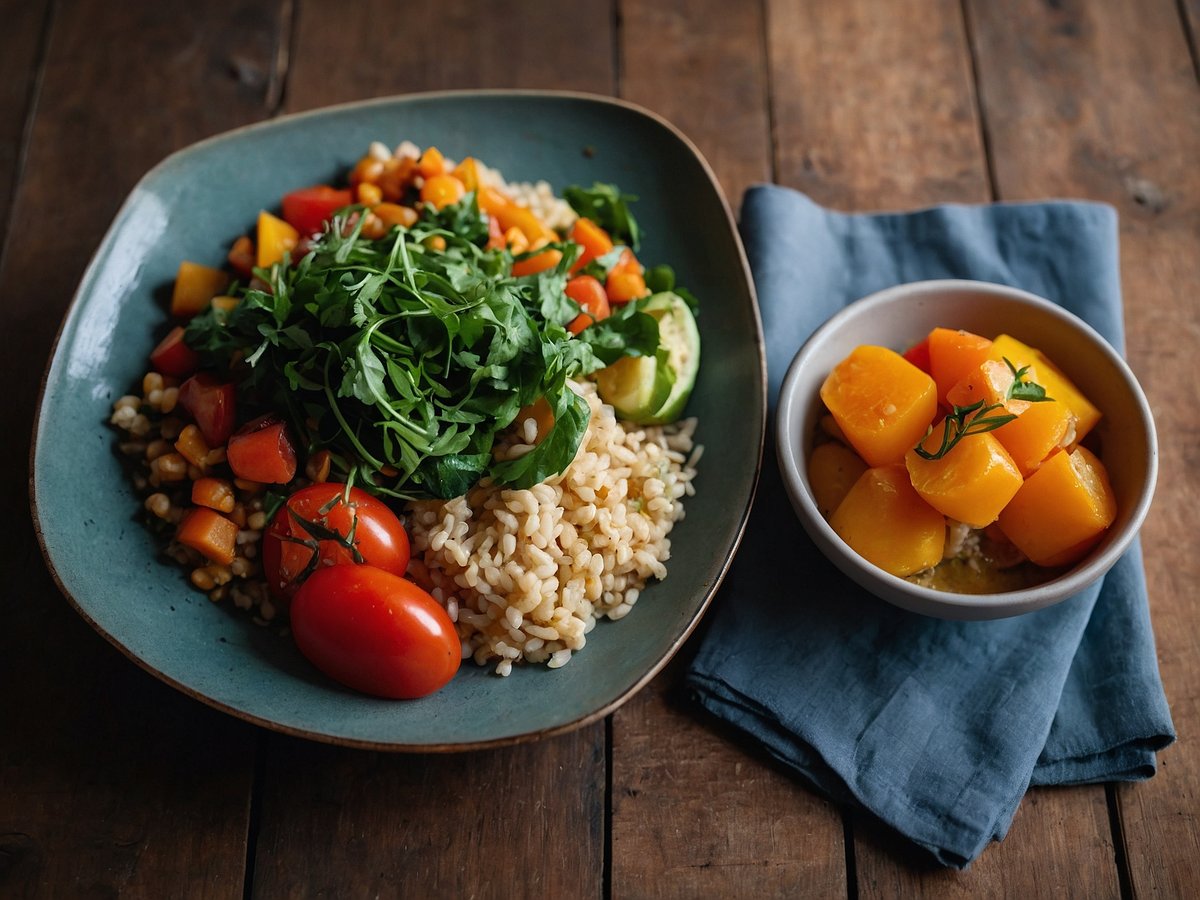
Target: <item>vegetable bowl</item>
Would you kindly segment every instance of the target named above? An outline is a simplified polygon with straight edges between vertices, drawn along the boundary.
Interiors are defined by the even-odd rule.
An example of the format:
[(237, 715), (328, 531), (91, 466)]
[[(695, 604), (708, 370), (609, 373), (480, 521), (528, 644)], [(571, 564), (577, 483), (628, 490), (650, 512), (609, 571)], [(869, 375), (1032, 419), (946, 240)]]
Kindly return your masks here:
[[(781, 388), (776, 425), (776, 449), (790, 501), (808, 535), (835, 565), (864, 588), (897, 606), (927, 615), (959, 619), (998, 618), (1036, 610), (1075, 595), (1102, 576), (1131, 544), (1149, 508), (1157, 476), (1157, 443), (1152, 415), (1140, 386), (1116, 350), (1085, 323), (1052, 302), (1004, 285), (952, 280), (900, 285), (855, 302), (820, 327), (796, 354)], [(1064, 419), (1036, 453), (1018, 451), (1017, 437), (1050, 418), (1060, 412)], [(942, 568), (962, 563), (960, 547), (967, 533), (991, 544), (965, 561), (971, 580), (939, 577)], [(875, 382), (864, 387), (860, 377), (868, 371)]]
[[(660, 119), (621, 102), (570, 94), (496, 92), (438, 94), (366, 102), (280, 119), (213, 138), (164, 160), (131, 193), (83, 279), (48, 369), (35, 436), (31, 487), (35, 521), (48, 564), (70, 601), (99, 632), (145, 669), (204, 702), (259, 724), (316, 739), (382, 749), (453, 750), (509, 743), (576, 728), (613, 710), (654, 675), (686, 638), (717, 589), (743, 531), (757, 475), (766, 420), (762, 340), (750, 279), (731, 215), (708, 167), (683, 136)], [(695, 324), (679, 307), (646, 308), (644, 321), (682, 316), (697, 333), (681, 330), (681, 346), (704, 343), (704, 365), (691, 366), (686, 353), (671, 366), (673, 378), (617, 377), (599, 391), (653, 428), (653, 419), (687, 414), (706, 453), (685, 517), (671, 533), (667, 577), (649, 583), (623, 622), (602, 621), (587, 634), (586, 648), (556, 665), (463, 666), (444, 689), (416, 700), (384, 700), (350, 691), (310, 665), (287, 630), (252, 623), (250, 617), (197, 591), (211, 585), (164, 562), (158, 541), (137, 521), (140, 502), (124, 479), (106, 420), (144, 371), (150, 351), (176, 361), (181, 348), (156, 343), (170, 327), (164, 302), (179, 279), (181, 259), (219, 268), (237, 237), (258, 226), (260, 249), (280, 227), (271, 221), (284, 195), (306, 185), (333, 183), (378, 139), (438, 148), (456, 160), (476, 153), (512, 181), (547, 181), (553, 190), (608, 181), (637, 196), (646, 259), (670, 261), (679, 280), (702, 298)], [(282, 423), (272, 418), (244, 425), (239, 452), (281, 446)], [(199, 526), (179, 529), (211, 554), (220, 535), (206, 524), (221, 517), (198, 513)], [(427, 482), (452, 497), (460, 488), (441, 464)], [(290, 478), (290, 453), (275, 457), (261, 480), (282, 480), (271, 473), (282, 462)], [(392, 477), (390, 463), (358, 477)], [(286, 424), (292, 430), (320, 417), (311, 413)], [(732, 392), (744, 400), (735, 410), (721, 400)], [(220, 344), (219, 335), (197, 350), (208, 352)], [(305, 210), (328, 199), (310, 194)]]

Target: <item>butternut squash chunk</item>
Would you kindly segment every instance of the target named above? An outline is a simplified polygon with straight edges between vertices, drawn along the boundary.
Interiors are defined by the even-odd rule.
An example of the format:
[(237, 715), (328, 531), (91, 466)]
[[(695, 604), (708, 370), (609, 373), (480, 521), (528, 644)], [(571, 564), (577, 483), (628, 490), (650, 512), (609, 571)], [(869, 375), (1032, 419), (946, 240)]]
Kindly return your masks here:
[(990, 353), (991, 358), (998, 360), (1006, 358), (1019, 368), (1028, 365), (1036, 366), (1038, 374), (1037, 382), (1044, 387), (1047, 396), (1065, 404), (1076, 417), (1076, 441), (1081, 441), (1100, 419), (1102, 414), (1049, 358), (1038, 350), (1023, 343), (1008, 335), (1000, 335), (993, 341)]
[(191, 317), (206, 309), (213, 298), (224, 293), (230, 282), (230, 276), (221, 270), (185, 260), (180, 264), (172, 293), (171, 308), (172, 315), (183, 317)]
[(901, 462), (906, 451), (917, 443), (925, 433), (937, 407), (937, 390), (933, 379), (890, 349), (863, 344), (834, 368), (821, 387), (820, 396), (849, 442), (868, 464), (876, 467)]
[[(986, 360), (947, 392), (946, 400), (949, 405), (968, 407), (981, 401), (987, 406), (1003, 405), (1005, 413), (1019, 416), (1032, 405), (1029, 401), (1009, 398), (1008, 393), (1016, 379), (1013, 371), (1002, 361)], [(1024, 382), (1036, 383), (1036, 371), (1031, 367), (1024, 376)], [(1001, 413), (998, 409), (991, 414)]]
[[(1021, 474), (1006, 450), (990, 432), (967, 435), (942, 457), (935, 460), (927, 460), (911, 450), (905, 455), (905, 464), (914, 489), (923, 500), (944, 515), (977, 528), (982, 528), (993, 522), (1022, 486)], [(946, 422), (944, 418), (921, 445), (932, 454), (941, 444)]]
[(943, 516), (920, 498), (912, 487), (904, 466), (896, 464), (869, 469), (860, 476), (831, 517), (830, 526), (855, 552), (875, 565), (896, 576), (903, 577), (934, 566), (943, 558), (946, 528)]
[(280, 261), (299, 243), (300, 233), (287, 222), (265, 211), (260, 211), (257, 222), (257, 252), (256, 263), (258, 267), (267, 268)]
[(1065, 442), (1070, 436), (1073, 417), (1066, 405), (1056, 400), (1052, 400), (1032, 404), (1016, 419), (993, 432), (994, 436), (1007, 450), (1024, 478), (1028, 478), (1052, 452), (1063, 447)]
[(969, 332), (938, 327), (931, 331), (928, 340), (930, 371), (937, 385), (939, 402), (947, 403), (948, 391), (977, 369), (979, 365), (989, 358), (992, 342), (988, 339)]
[(842, 444), (830, 442), (818, 445), (811, 453), (808, 464), (808, 476), (815, 500), (822, 515), (827, 519), (837, 508), (867, 467), (865, 463), (851, 450)]
[(999, 517), (999, 526), (1011, 542), (1036, 564), (1044, 566), (1062, 566), (1075, 562), (1096, 544), (1116, 517), (1116, 500), (1103, 463), (1084, 447), (1078, 447), (1073, 451), (1056, 453), (1030, 476)]

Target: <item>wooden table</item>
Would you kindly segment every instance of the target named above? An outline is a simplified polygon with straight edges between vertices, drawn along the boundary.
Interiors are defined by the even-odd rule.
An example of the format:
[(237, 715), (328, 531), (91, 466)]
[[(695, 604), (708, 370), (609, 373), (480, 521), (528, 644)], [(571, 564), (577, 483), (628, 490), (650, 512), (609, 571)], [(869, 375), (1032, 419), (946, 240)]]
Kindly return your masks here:
[[(963, 0), (763, 0), (620, 0), (574, 6), (555, 0), (421, 3), (179, 0), (123, 4), (91, 0), (0, 1), (0, 323), (11, 438), (1, 444), (6, 589), (0, 598), (0, 895), (22, 897), (450, 897), (995, 896), (1180, 897), (1200, 889), (1200, 617), (1196, 610), (1200, 540), (1200, 102), (1195, 36), (1200, 27), (1200, 0)], [(839, 209), (905, 208), (933, 203), (1085, 196), (1119, 208), (1129, 358), (1156, 409), (1162, 445), (1160, 489), (1143, 537), (1161, 670), (1180, 736), (1149, 783), (1030, 791), (1007, 838), (963, 874), (922, 867), (896, 840), (801, 788), (744, 742), (698, 715), (678, 694), (678, 662), (608, 720), (563, 737), (509, 749), (452, 756), (391, 755), (347, 750), (280, 736), (217, 713), (155, 681), (95, 635), (58, 594), (42, 563), (26, 512), (27, 439), (47, 351), (85, 264), (129, 188), (161, 157), (200, 138), (263, 118), (347, 100), (433, 89), (502, 86), (561, 88), (619, 95), (663, 113), (700, 144), (734, 204), (751, 182), (778, 181)]]

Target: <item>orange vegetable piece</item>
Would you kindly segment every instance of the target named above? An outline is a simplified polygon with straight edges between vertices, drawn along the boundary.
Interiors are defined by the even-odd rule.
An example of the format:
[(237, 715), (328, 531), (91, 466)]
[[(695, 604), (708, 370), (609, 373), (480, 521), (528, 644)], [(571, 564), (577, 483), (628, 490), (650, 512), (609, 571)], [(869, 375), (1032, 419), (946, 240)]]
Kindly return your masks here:
[(993, 342), (990, 354), (993, 359), (1007, 358), (1018, 368), (1027, 365), (1037, 366), (1038, 375), (1037, 382), (1045, 388), (1046, 395), (1065, 404), (1076, 417), (1076, 441), (1082, 440), (1101, 418), (1102, 414), (1052, 361), (1038, 350), (1027, 345), (1008, 335), (1000, 335)]
[[(905, 456), (905, 464), (913, 487), (924, 500), (944, 515), (979, 529), (993, 522), (1022, 485), (1022, 478), (1018, 468), (999, 441), (989, 432), (964, 436), (950, 451), (937, 460), (926, 460), (911, 449)], [(936, 452), (941, 443), (945, 422), (944, 418), (921, 444), (930, 452)]]
[(383, 224), (386, 230), (390, 230), (394, 226), (409, 228), (416, 224), (419, 218), (416, 211), (408, 207), (389, 202), (382, 202), (373, 207), (372, 212)]
[(472, 157), (467, 157), (459, 163), (451, 173), (463, 184), (467, 191), (477, 191), (479, 187), (480, 183), (477, 160)]
[(436, 147), (431, 146), (424, 150), (417, 164), (417, 171), (427, 179), (444, 173), (446, 168), (444, 157)]
[(928, 348), (931, 374), (938, 387), (938, 399), (945, 404), (949, 390), (976, 370), (988, 358), (993, 341), (966, 331), (936, 328), (929, 333)]
[(613, 241), (604, 229), (587, 218), (580, 217), (573, 225), (569, 235), (570, 240), (580, 245), (582, 252), (570, 269), (573, 274), (593, 260), (612, 251), (614, 247)]
[(227, 260), (232, 268), (240, 274), (248, 278), (252, 275), (256, 259), (256, 255), (253, 241), (247, 236), (243, 235), (236, 238), (227, 255)]
[(991, 433), (1007, 450), (1023, 476), (1027, 479), (1052, 452), (1062, 447), (1072, 433), (1073, 416), (1064, 403), (1054, 400), (1031, 404), (1018, 418)]
[(816, 446), (810, 455), (807, 469), (808, 479), (817, 505), (822, 515), (828, 519), (846, 497), (852, 487), (868, 467), (851, 449), (839, 443), (829, 442)]
[(228, 274), (218, 269), (187, 261), (180, 262), (174, 286), (171, 303), (171, 313), (176, 316), (187, 317), (193, 316), (207, 308), (212, 298), (225, 292), (231, 280)]
[(1115, 518), (1117, 509), (1116, 499), (1103, 463), (1084, 447), (1078, 447), (1072, 453), (1061, 452), (1054, 455), (1029, 477), (999, 517), (999, 525), (1008, 539), (1032, 561), (1040, 566), (1063, 566), (1077, 561), (1097, 543)]
[(225, 295), (222, 295), (211, 298), (210, 305), (213, 309), (219, 310), (227, 314), (232, 312), (240, 303), (240, 299), (235, 297)]
[(285, 255), (293, 249), (299, 241), (299, 232), (287, 222), (265, 211), (260, 211), (257, 222), (257, 265), (262, 268), (267, 268), (284, 259)]
[(834, 368), (821, 387), (820, 396), (848, 441), (869, 465), (878, 466), (902, 462), (905, 453), (924, 436), (936, 411), (938, 394), (933, 379), (891, 350), (881, 347), (865, 345), (858, 347)]
[(232, 485), (227, 480), (209, 477), (203, 477), (195, 481), (192, 486), (191, 499), (194, 504), (225, 513), (231, 513), (235, 506), (235, 497)]
[(853, 485), (830, 519), (831, 528), (859, 555), (891, 574), (903, 577), (936, 565), (943, 557), (946, 528), (944, 517), (921, 498), (911, 486), (905, 467), (897, 464), (867, 469)]
[(650, 292), (647, 286), (643, 275), (637, 271), (626, 269), (619, 271), (612, 271), (608, 276), (605, 283), (606, 292), (610, 301), (617, 304), (624, 303), (647, 296)]
[[(1015, 375), (1005, 362), (988, 359), (983, 362), (948, 391), (945, 398), (949, 405), (967, 407), (982, 401), (985, 406), (1002, 405), (1006, 414), (1020, 415), (1033, 405), (1027, 401), (1006, 398), (1015, 380)], [(1030, 368), (1022, 378), (1027, 382), (1037, 383), (1035, 370)], [(1002, 414), (997, 409), (994, 414)]]
[(458, 178), (451, 174), (439, 174), (426, 179), (420, 191), (421, 200), (430, 203), (439, 210), (462, 200), (466, 193), (466, 189), (464, 185)]
[(232, 521), (214, 510), (200, 506), (191, 509), (182, 520), (176, 534), (176, 540), (182, 544), (196, 550), (213, 562), (222, 565), (228, 565), (234, 561), (238, 526)]
[(580, 306), (584, 310), (567, 324), (567, 330), (575, 336), (595, 322), (608, 317), (612, 313), (603, 287), (597, 279), (588, 275), (578, 275), (568, 281), (565, 290), (566, 295)]
[[(512, 200), (495, 188), (481, 185), (477, 192), (477, 201), (481, 209), (490, 215), (496, 214), (503, 208), (512, 204)], [(507, 231), (508, 226), (503, 226)]]
[(207, 462), (207, 456), (210, 449), (199, 427), (194, 424), (187, 424), (181, 431), (174, 445), (176, 450), (190, 463), (199, 468), (204, 468)]
[(512, 274), (517, 277), (534, 274), (553, 268), (562, 261), (562, 252), (557, 249), (551, 248), (513, 262)]
[(528, 208), (518, 205), (498, 190), (488, 187), (481, 187), (477, 193), (478, 202), (481, 209), (489, 215), (498, 218), (501, 229), (506, 233), (515, 227), (524, 235), (530, 246), (534, 248), (557, 240), (557, 235), (540, 221)]

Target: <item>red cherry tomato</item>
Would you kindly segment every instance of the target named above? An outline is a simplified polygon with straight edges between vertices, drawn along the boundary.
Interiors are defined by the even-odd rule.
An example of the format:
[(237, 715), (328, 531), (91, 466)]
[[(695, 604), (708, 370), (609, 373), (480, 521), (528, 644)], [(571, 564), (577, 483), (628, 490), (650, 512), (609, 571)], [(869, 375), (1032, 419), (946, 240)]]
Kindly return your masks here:
[(178, 403), (192, 416), (210, 448), (223, 446), (232, 432), (235, 421), (235, 389), (232, 383), (222, 383), (210, 373), (200, 372), (185, 381), (179, 388)]
[(928, 374), (931, 372), (931, 360), (929, 342), (928, 337), (926, 339), (911, 347), (903, 354), (903, 358), (915, 366)]
[[(410, 553), (407, 533), (399, 519), (383, 502), (356, 488), (351, 488), (348, 500), (344, 499), (345, 484), (319, 483), (302, 489), (292, 494), (273, 519), (261, 543), (264, 574), (273, 596), (284, 604), (295, 594), (309, 569), (313, 554), (312, 543), (318, 544), (317, 570), (362, 562), (399, 576), (406, 572)], [(343, 540), (320, 539), (305, 529), (305, 523), (342, 535)], [(352, 527), (354, 544), (358, 557), (344, 545)]]
[(338, 190), (325, 185), (317, 185), (291, 192), (283, 197), (281, 205), (284, 220), (293, 226), (303, 236), (321, 232), (324, 224), (338, 209), (350, 205), (353, 201), (350, 189)]
[(360, 692), (391, 699), (413, 699), (433, 693), (451, 680), (461, 662), (461, 644), (449, 616), (435, 599), (410, 581), (370, 565), (319, 567), (296, 593), (291, 605), (291, 630), (298, 648), (318, 669), (337, 681)]
[(175, 326), (150, 354), (150, 362), (154, 370), (164, 375), (183, 377), (193, 373), (199, 362), (199, 356), (184, 341), (184, 326)]
[(573, 278), (567, 283), (565, 290), (567, 296), (580, 305), (584, 310), (567, 325), (567, 329), (573, 334), (577, 334), (594, 322), (606, 318), (612, 312), (604, 286), (593, 276), (581, 275)]
[(227, 461), (235, 476), (251, 481), (270, 484), (285, 484), (291, 481), (295, 474), (297, 466), (297, 455), (286, 425), (277, 415), (269, 414), (250, 422), (229, 438), (227, 446)]

